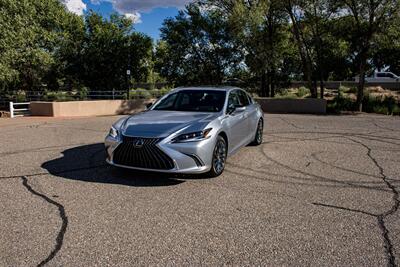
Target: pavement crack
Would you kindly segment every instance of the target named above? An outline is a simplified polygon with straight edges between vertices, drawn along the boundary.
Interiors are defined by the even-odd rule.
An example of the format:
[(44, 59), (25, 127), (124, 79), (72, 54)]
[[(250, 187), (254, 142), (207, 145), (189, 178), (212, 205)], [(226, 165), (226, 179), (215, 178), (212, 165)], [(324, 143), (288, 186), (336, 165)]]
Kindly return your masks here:
[(57, 254), (61, 249), (63, 244), (64, 238), (64, 236), (66, 232), (68, 224), (68, 218), (66, 214), (64, 206), (45, 195), (36, 191), (29, 185), (27, 177), (23, 176), (22, 177), (22, 182), (24, 187), (31, 193), (41, 198), (50, 204), (56, 206), (58, 209), (60, 218), (62, 222), (62, 224), (60, 230), (57, 235), (55, 244), (53, 249), (48, 256), (37, 265), (39, 267), (39, 266), (43, 266), (50, 262)]
[(52, 149), (64, 148), (69, 147), (73, 147), (81, 145), (84, 145), (84, 143), (79, 143), (75, 144), (71, 144), (55, 146), (51, 146), (35, 148), (21, 150), (17, 150), (5, 152), (0, 152), (0, 157), (4, 156), (8, 156), (16, 154), (21, 154), (25, 153), (38, 152), (50, 151)]
[(297, 129), (305, 129), (302, 127), (300, 127), (296, 125), (296, 124), (286, 119), (284, 119), (280, 117), (279, 118), (280, 120), (293, 127)]
[(381, 230), (382, 236), (384, 240), (384, 245), (386, 253), (388, 264), (389, 267), (397, 267), (395, 257), (393, 250), (393, 245), (389, 236), (389, 231), (386, 226), (384, 221), (385, 215), (383, 214), (379, 214), (379, 215), (368, 212), (362, 210), (354, 209), (338, 206), (326, 204), (315, 202), (311, 204), (318, 206), (337, 209), (352, 212), (358, 213), (370, 216), (376, 218), (378, 222), (379, 229)]
[(361, 210), (349, 208), (338, 206), (326, 204), (317, 202), (313, 202), (312, 204), (316, 206), (320, 206), (324, 207), (337, 209), (342, 210), (353, 212), (359, 213), (370, 216), (375, 217), (379, 216), (378, 215), (368, 212)]
[(351, 139), (353, 142), (357, 143), (367, 149), (367, 155), (378, 169), (381, 177), (386, 186), (391, 190), (392, 194), (392, 200), (393, 204), (388, 210), (382, 213), (377, 216), (378, 223), (382, 233), (385, 243), (385, 247), (388, 259), (388, 266), (396, 266), (396, 262), (395, 257), (393, 250), (393, 245), (389, 235), (389, 231), (386, 226), (385, 222), (385, 218), (395, 213), (399, 208), (400, 204), (399, 193), (394, 185), (390, 182), (391, 178), (387, 177), (382, 166), (378, 162), (371, 154), (372, 150), (369, 146), (357, 140)]
[[(29, 177), (40, 176), (49, 175), (49, 174), (53, 175), (57, 175), (74, 172), (81, 171), (89, 170), (99, 168), (105, 168), (109, 166), (108, 164), (98, 164), (100, 165), (88, 166), (90, 167), (73, 168), (59, 171), (51, 172), (45, 172), (29, 174), (22, 175), (25, 177)], [(0, 176), (0, 180), (14, 179), (19, 178), (22, 176), (20, 175), (13, 175), (11, 176)]]
[(388, 127), (386, 127), (382, 126), (378, 124), (375, 120), (371, 120), (370, 122), (376, 127), (382, 130), (390, 131), (392, 132), (396, 132), (399, 131)]
[[(306, 180), (311, 180), (311, 179), (316, 182), (326, 183), (330, 183), (344, 185), (349, 187), (360, 188), (370, 190), (379, 190), (386, 191), (386, 189), (384, 189), (374, 186), (365, 185), (361, 183), (355, 181), (343, 180), (335, 179), (328, 177), (323, 176), (314, 174), (313, 173), (304, 171), (290, 166), (279, 161), (274, 159), (266, 154), (262, 147), (260, 147), (260, 151), (264, 158), (286, 169), (294, 172), (297, 174), (303, 175), (310, 178)], [(301, 178), (300, 177), (294, 177), (292, 178), (299, 179)], [(305, 179), (307, 178), (302, 178)]]
[[(388, 266), (393, 267), (397, 266), (396, 263), (396, 258), (394, 252), (393, 244), (391, 239), (389, 230), (386, 225), (385, 218), (395, 213), (399, 208), (400, 204), (399, 193), (394, 185), (391, 183), (392, 179), (386, 175), (383, 168), (372, 154), (372, 148), (362, 142), (349, 137), (356, 137), (368, 140), (379, 141), (367, 135), (344, 134), (341, 136), (367, 149), (367, 155), (369, 158), (379, 170), (379, 176), (376, 177), (381, 179), (387, 189), (386, 191), (392, 194), (392, 204), (390, 208), (382, 213), (378, 214), (375, 214), (365, 211), (342, 207), (319, 203), (311, 203), (314, 205), (354, 212), (374, 217), (377, 221), (384, 243), (384, 245)], [(275, 160), (267, 155), (261, 147), (261, 152), (265, 158), (278, 165), (285, 168), (296, 172), (305, 175), (315, 178), (319, 181), (343, 183), (352, 186), (367, 188), (365, 185), (357, 185), (353, 183), (340, 181), (317, 175), (293, 168), (280, 162)], [(396, 145), (400, 145), (397, 143), (388, 142)]]

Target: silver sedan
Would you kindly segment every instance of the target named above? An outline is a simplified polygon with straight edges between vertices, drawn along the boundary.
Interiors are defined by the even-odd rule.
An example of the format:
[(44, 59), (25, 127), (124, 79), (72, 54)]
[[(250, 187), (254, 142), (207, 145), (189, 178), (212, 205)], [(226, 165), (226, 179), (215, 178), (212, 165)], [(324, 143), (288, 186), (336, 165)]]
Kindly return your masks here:
[(151, 106), (146, 111), (120, 119), (112, 126), (105, 140), (105, 146), (108, 154), (107, 163), (119, 167), (160, 172), (193, 174), (206, 173), (212, 177), (220, 175), (224, 170), (227, 158), (242, 147), (251, 143), (255, 145), (261, 145), (264, 121), (263, 113), (260, 107), (246, 92), (239, 88), (227, 87), (192, 87), (174, 89)]

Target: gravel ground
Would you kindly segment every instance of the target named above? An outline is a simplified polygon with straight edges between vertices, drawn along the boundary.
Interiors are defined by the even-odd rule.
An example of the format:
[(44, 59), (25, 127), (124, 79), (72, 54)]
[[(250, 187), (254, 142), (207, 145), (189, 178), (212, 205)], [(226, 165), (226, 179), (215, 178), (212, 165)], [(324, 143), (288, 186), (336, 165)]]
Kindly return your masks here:
[(343, 266), (400, 266), (400, 221), (399, 202), (400, 182), (400, 118), (371, 115), (343, 116), (270, 115), (266, 116), (263, 146), (244, 148), (230, 158), (223, 176), (211, 179), (187, 176), (171, 176), (118, 170), (105, 164), (102, 141), (109, 127), (118, 117), (66, 119), (24, 118), (0, 119), (0, 266), (71, 266), (194, 265)]

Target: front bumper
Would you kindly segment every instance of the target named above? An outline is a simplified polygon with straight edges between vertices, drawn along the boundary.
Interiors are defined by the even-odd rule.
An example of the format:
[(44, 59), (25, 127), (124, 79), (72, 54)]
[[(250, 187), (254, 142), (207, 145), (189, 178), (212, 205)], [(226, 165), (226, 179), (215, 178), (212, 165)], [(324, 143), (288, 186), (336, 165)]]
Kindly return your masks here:
[(122, 164), (114, 163), (114, 154), (118, 146), (122, 144), (121, 138), (113, 138), (112, 136), (108, 135), (105, 140), (105, 146), (108, 154), (106, 161), (113, 166), (130, 169), (147, 171), (167, 173), (197, 174), (208, 172), (211, 168), (212, 154), (215, 144), (215, 138), (212, 137), (202, 141), (182, 143), (171, 143), (170, 137), (163, 139), (156, 144), (158, 148), (173, 160), (174, 166), (172, 169), (156, 169), (136, 167)]

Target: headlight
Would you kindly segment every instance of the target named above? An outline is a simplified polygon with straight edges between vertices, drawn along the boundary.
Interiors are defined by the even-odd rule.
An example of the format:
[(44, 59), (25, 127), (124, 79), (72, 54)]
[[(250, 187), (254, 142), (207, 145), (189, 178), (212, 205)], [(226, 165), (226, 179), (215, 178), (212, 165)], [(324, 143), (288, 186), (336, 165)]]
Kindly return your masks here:
[(175, 143), (187, 142), (200, 141), (206, 139), (210, 137), (209, 133), (211, 132), (212, 128), (210, 128), (202, 131), (194, 132), (190, 133), (182, 134), (173, 139), (172, 142)]
[(118, 137), (118, 130), (117, 130), (112, 126), (110, 129), (109, 134), (111, 137), (116, 138)]

